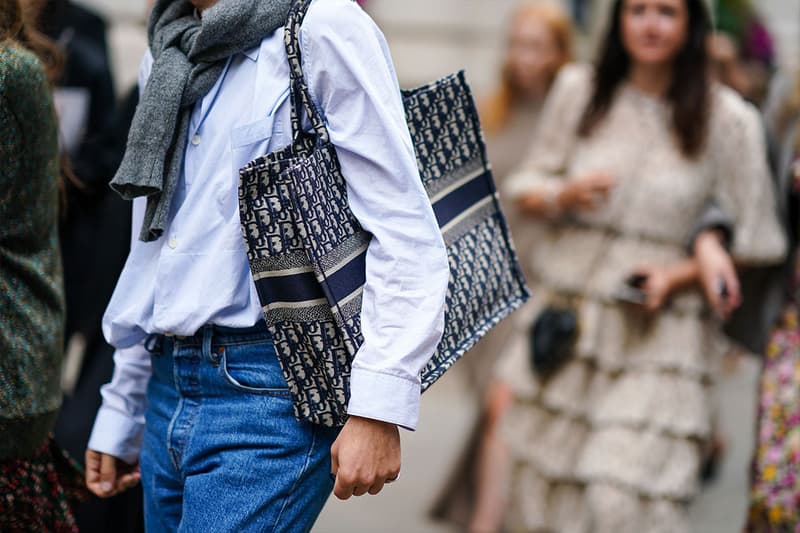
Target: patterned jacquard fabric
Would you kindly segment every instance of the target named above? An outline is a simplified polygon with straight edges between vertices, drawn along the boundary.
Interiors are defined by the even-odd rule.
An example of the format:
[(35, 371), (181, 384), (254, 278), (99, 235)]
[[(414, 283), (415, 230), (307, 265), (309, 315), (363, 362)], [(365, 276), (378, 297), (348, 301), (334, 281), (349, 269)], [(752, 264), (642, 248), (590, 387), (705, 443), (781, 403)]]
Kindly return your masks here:
[(44, 444), (39, 444), (28, 452), (30, 456), (12, 458), (0, 460), (0, 531), (7, 533), (24, 532), (77, 533), (78, 529), (72, 509), (78, 503), (88, 501), (90, 496), (83, 479), (84, 471), (67, 453), (59, 449), (51, 436)]
[[(293, 145), (255, 160), (242, 170), (239, 191), (242, 228), (254, 280), (283, 370), (292, 394), (297, 418), (328, 426), (342, 425), (346, 420), (351, 362), (363, 340), (360, 317), (366, 255), (371, 236), (360, 225), (350, 209), (340, 165), (323, 120), (313, 103), (302, 73), (298, 33), (311, 0), (297, 0), (288, 18), (285, 37), (291, 73)], [(483, 335), (529, 297), (498, 201), (472, 96), (462, 72), (403, 95), (407, 119), (422, 178), (447, 245), (451, 274), (447, 295), (444, 333), (437, 350), (421, 374), (423, 391), (431, 385)], [(314, 133), (302, 132), (301, 111), (310, 119)]]

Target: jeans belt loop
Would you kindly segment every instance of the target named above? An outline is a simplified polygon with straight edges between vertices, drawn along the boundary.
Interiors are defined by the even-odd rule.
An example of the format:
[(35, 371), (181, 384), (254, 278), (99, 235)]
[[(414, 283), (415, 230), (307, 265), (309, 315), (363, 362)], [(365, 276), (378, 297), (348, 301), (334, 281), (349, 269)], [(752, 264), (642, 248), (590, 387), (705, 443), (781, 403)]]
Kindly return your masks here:
[(145, 349), (151, 354), (157, 356), (163, 354), (164, 348), (164, 336), (160, 334), (151, 334), (146, 337), (144, 344)]
[(212, 363), (216, 363), (215, 356), (212, 351), (212, 344), (214, 333), (213, 325), (209, 324), (203, 325), (203, 330), (202, 351), (203, 357), (212, 362)]

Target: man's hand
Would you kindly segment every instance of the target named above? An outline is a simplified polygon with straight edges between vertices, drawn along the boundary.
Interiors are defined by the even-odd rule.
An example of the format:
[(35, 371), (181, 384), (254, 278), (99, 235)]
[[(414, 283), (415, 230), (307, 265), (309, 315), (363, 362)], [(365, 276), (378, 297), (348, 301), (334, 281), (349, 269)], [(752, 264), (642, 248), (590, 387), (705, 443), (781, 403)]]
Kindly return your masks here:
[(399, 475), (401, 462), (400, 439), (397, 425), (354, 416), (350, 416), (331, 448), (332, 473), (335, 477), (334, 495), (339, 499), (346, 500), (352, 496), (360, 496), (368, 493), (374, 495), (381, 491), (385, 483), (393, 481)]
[(130, 465), (115, 457), (92, 450), (87, 449), (85, 457), (86, 467), (86, 484), (90, 491), (102, 498), (107, 498), (123, 492), (135, 486), (140, 482), (141, 476), (138, 464)]

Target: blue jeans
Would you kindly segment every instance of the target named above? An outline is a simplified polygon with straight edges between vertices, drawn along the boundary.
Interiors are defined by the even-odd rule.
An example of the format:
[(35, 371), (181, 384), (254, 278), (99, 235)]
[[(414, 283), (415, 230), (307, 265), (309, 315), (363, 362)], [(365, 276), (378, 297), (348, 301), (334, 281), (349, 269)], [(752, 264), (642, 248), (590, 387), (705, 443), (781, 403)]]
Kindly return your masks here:
[(152, 350), (152, 376), (148, 386), (145, 434), (141, 458), (142, 482), (145, 494), (145, 522), (147, 532), (305, 532), (310, 530), (334, 486), (330, 473), (330, 448), (338, 431), (299, 422), (294, 418), (291, 398), (266, 327), (262, 325), (243, 330), (207, 326), (191, 338), (160, 337)]

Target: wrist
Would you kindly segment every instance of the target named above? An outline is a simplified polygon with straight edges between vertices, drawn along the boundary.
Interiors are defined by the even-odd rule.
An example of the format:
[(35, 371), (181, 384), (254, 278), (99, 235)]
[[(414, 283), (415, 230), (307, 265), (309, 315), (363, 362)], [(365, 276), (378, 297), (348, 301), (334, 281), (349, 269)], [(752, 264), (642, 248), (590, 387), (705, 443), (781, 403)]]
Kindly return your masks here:
[(699, 257), (700, 254), (705, 251), (724, 251), (724, 244), (725, 237), (722, 231), (717, 229), (712, 229), (710, 230), (706, 230), (700, 233), (695, 240), (693, 250), (695, 257)]
[(352, 420), (354, 424), (368, 425), (385, 429), (393, 429), (398, 427), (397, 424), (377, 419), (361, 416), (355, 415), (351, 415), (348, 417), (348, 421)]
[(667, 269), (667, 276), (669, 292), (674, 293), (693, 284), (698, 279), (699, 271), (697, 264), (695, 260), (690, 259), (673, 265)]

